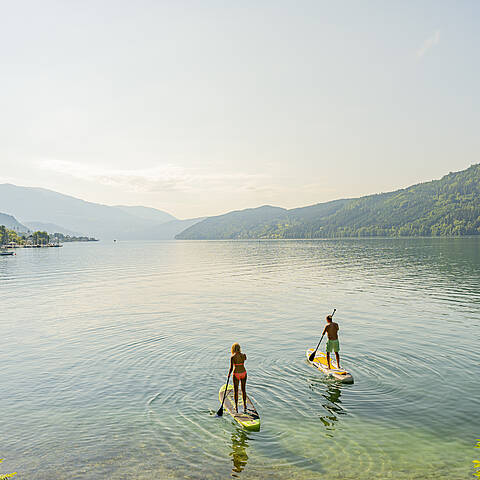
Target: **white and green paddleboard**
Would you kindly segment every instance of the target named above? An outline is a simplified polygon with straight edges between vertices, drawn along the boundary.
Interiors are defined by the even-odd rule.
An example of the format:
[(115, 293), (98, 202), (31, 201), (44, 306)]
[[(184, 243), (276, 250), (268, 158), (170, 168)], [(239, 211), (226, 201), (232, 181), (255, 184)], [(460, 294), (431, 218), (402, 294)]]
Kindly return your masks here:
[(313, 352), (315, 350), (311, 348), (306, 351), (306, 355), (308, 363), (314, 367), (321, 371), (326, 375), (339, 381), (343, 383), (354, 383), (353, 377), (350, 373), (343, 369), (335, 368), (335, 356), (332, 352), (330, 360), (330, 366), (333, 368), (328, 368), (328, 364), (325, 353), (317, 351), (316, 355), (313, 361), (308, 360), (310, 356)]
[(219, 391), (219, 401), (222, 402), (225, 390), (227, 388), (227, 392), (224, 403), (224, 408), (233, 418), (237, 422), (245, 429), (251, 431), (260, 431), (260, 417), (255, 407), (249, 397), (247, 395), (247, 412), (244, 412), (242, 392), (239, 387), (239, 399), (238, 404), (239, 413), (236, 413), (235, 408), (234, 393), (234, 389), (233, 385), (223, 385)]

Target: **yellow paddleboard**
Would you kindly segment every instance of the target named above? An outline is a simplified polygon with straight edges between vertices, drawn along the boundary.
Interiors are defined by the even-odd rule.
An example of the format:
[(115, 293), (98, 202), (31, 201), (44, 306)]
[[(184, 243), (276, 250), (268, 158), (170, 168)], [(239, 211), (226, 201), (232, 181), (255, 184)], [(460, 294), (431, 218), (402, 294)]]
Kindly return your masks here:
[(321, 371), (326, 375), (335, 379), (343, 383), (354, 383), (353, 377), (350, 373), (343, 369), (336, 368), (335, 355), (332, 353), (330, 357), (330, 364), (331, 368), (328, 368), (328, 363), (324, 352), (317, 351), (316, 355), (313, 361), (309, 360), (310, 355), (313, 353), (314, 349), (310, 348), (306, 352), (307, 361), (315, 368)]
[(251, 431), (260, 431), (260, 417), (249, 397), (247, 395), (247, 412), (244, 412), (242, 393), (239, 387), (239, 396), (238, 407), (239, 413), (236, 413), (235, 408), (234, 393), (234, 389), (233, 385), (223, 385), (219, 391), (219, 401), (222, 402), (225, 390), (227, 387), (227, 392), (224, 403), (224, 408), (234, 419), (237, 422), (245, 429)]

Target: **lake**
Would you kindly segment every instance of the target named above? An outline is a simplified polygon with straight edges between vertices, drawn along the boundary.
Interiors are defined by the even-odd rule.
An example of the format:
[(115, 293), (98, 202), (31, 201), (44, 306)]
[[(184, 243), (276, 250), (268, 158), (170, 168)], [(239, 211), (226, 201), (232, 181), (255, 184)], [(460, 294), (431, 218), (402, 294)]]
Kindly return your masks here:
[[(473, 447), (480, 435), (480, 238), (419, 238), (415, 239), (359, 239), (303, 241), (192, 241), (67, 244), (62, 248), (19, 249), (14, 257), (0, 258), (0, 285), (2, 346), (0, 356), (2, 378), (0, 395), (1, 473), (18, 471), (17, 479), (239, 479), (473, 479), (472, 460), (480, 459), (479, 450)], [(219, 387), (226, 382), (230, 345), (237, 340), (247, 354), (248, 390), (262, 418), (261, 431), (248, 433), (236, 426), (229, 415), (217, 418)], [(342, 385), (327, 379), (305, 362), (305, 350), (318, 344), (326, 315), (337, 308), (343, 366), (355, 375), (354, 385)]]

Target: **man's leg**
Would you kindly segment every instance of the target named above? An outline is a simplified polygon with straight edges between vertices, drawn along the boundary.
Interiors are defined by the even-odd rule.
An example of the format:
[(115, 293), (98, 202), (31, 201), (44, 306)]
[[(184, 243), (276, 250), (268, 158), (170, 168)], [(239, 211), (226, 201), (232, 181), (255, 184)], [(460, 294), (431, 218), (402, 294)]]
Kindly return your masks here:
[(339, 352), (335, 352), (335, 354), (337, 362), (337, 368), (340, 368), (340, 357)]
[(330, 362), (330, 352), (327, 351), (326, 355), (327, 359), (328, 369), (332, 368), (331, 367)]

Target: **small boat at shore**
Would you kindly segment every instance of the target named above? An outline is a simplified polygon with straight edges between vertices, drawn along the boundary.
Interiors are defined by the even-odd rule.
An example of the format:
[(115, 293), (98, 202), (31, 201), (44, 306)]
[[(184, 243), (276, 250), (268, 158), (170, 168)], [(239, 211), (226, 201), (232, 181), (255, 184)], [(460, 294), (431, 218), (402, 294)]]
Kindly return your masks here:
[(0, 251), (0, 256), (10, 256), (14, 255), (14, 252), (12, 251)]

